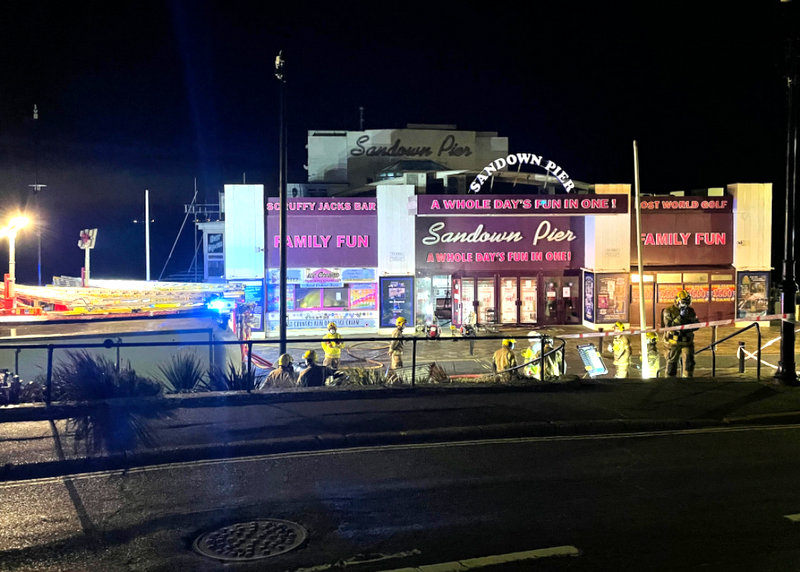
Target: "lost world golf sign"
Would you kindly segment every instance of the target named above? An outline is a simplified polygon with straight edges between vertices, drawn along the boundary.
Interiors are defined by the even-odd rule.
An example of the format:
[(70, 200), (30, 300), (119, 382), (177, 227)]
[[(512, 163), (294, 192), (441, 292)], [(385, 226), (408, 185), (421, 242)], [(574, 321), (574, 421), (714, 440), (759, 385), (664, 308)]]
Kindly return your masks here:
[(538, 166), (554, 176), (562, 185), (567, 193), (576, 187), (574, 183), (567, 173), (561, 167), (551, 160), (545, 160), (542, 155), (538, 155), (530, 153), (516, 153), (499, 158), (493, 161), (478, 173), (475, 179), (470, 185), (470, 190), (475, 193), (479, 192), (486, 181), (496, 173), (505, 168), (516, 166), (518, 168), (524, 165)]

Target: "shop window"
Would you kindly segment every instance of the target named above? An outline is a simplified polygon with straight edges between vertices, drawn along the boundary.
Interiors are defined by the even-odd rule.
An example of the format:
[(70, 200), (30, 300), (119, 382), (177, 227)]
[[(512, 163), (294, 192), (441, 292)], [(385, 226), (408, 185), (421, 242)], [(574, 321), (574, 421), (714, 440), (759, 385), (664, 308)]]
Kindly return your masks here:
[(684, 273), (684, 283), (697, 283), (708, 282), (708, 273)]
[(207, 266), (208, 278), (219, 278), (223, 277), (224, 273), (224, 260), (207, 260)]
[[(287, 285), (287, 308), (294, 311), (313, 310), (375, 310), (377, 305), (376, 284), (359, 284), (348, 287), (321, 288), (317, 287), (310, 288), (291, 285)], [(279, 302), (278, 285), (269, 284), (269, 311), (278, 311)]]
[(348, 304), (348, 288), (322, 288), (323, 306), (325, 308), (346, 308)]
[(671, 273), (661, 272), (657, 274), (656, 278), (659, 283), (667, 284), (682, 283), (683, 281), (681, 273)]
[(305, 288), (295, 287), (295, 305), (294, 309), (298, 310), (309, 309), (318, 309), (322, 307), (321, 288)]

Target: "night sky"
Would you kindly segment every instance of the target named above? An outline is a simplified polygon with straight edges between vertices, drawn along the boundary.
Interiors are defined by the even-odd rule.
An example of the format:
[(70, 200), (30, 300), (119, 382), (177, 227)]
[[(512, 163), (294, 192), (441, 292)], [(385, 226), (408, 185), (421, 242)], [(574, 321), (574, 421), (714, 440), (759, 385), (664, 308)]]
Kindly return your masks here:
[[(365, 129), (401, 128), (410, 123), (456, 124), (460, 129), (495, 131), (509, 138), (510, 151), (539, 153), (565, 167), (574, 179), (594, 183), (633, 183), (633, 139), (639, 144), (642, 191), (654, 193), (722, 186), (734, 182), (774, 182), (777, 205), (781, 205), (785, 176), (784, 7), (776, 0), (754, 2), (708, 3), (483, 3), (477, 10), (450, 3), (319, 3), (197, 2), (4, 2), (0, 8), (0, 188), (4, 216), (31, 203), (30, 184), (47, 184), (40, 196), (43, 219), (43, 277), (46, 284), (54, 274), (79, 275), (84, 255), (76, 246), (80, 228), (99, 228), (91, 266), (95, 277), (144, 277), (144, 227), (131, 221), (143, 217), (144, 189), (150, 190), (153, 225), (151, 276), (158, 278), (183, 220), (183, 205), (191, 201), (196, 179), (200, 202), (215, 202), (224, 183), (264, 183), (271, 195), (277, 187), (279, 85), (273, 74), (274, 57), (281, 48), (286, 57), (289, 182), (304, 182), (305, 140), (308, 129), (358, 129), (360, 105), (365, 108)], [(17, 281), (36, 284), (36, 237), (30, 232), (17, 237)], [(192, 224), (186, 228), (164, 275), (188, 269), (193, 249)], [(33, 104), (39, 106), (39, 121), (32, 120)], [(782, 233), (783, 218), (774, 227)]]

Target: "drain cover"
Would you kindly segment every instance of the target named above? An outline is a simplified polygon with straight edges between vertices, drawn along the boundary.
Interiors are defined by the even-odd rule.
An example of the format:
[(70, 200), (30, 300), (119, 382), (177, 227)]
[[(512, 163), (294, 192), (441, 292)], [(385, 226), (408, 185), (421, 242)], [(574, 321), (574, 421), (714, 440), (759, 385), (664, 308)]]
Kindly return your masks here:
[(285, 553), (301, 545), (307, 536), (306, 530), (297, 523), (278, 519), (267, 519), (233, 524), (201, 535), (194, 542), (193, 548), (204, 556), (220, 560), (231, 561), (246, 561), (266, 558)]

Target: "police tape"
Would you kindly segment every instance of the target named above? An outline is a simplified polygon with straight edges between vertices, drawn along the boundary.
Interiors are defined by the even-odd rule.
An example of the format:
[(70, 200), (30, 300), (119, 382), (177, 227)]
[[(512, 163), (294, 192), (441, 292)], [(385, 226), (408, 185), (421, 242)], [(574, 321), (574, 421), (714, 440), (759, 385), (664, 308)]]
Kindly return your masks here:
[(653, 332), (657, 333), (670, 331), (683, 330), (689, 330), (715, 326), (722, 326), (745, 321), (751, 322), (768, 321), (774, 319), (788, 319), (793, 315), (787, 314), (774, 314), (772, 315), (760, 316), (744, 319), (731, 319), (715, 321), (710, 321), (663, 328), (633, 329), (620, 332), (611, 331), (609, 332), (592, 332), (560, 335), (555, 336), (562, 339), (589, 338), (605, 337), (614, 336), (622, 334), (637, 334)]

